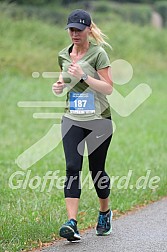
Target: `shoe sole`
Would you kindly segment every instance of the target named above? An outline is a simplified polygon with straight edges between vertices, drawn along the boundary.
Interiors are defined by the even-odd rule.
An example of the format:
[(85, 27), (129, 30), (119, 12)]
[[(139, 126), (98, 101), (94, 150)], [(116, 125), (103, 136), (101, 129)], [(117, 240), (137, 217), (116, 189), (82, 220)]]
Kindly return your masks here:
[(111, 234), (112, 230), (112, 227), (108, 232), (102, 233), (98, 233), (98, 231), (96, 231), (96, 235), (99, 236), (106, 236)]
[(81, 239), (80, 235), (79, 235), (76, 233), (74, 231), (70, 226), (65, 226), (61, 228), (59, 233), (61, 237), (65, 238), (69, 241), (76, 241)]

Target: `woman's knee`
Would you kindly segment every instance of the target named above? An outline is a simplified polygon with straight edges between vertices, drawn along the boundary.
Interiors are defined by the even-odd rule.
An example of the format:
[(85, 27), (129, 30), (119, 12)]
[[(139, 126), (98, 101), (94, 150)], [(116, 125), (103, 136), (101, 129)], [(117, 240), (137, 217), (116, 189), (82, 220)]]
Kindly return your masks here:
[(107, 198), (110, 193), (110, 177), (103, 171), (104, 172), (100, 171), (95, 174), (97, 175), (93, 174), (92, 177), (93, 181), (98, 197), (103, 198)]
[(66, 174), (69, 176), (74, 176), (79, 175), (79, 173), (81, 170), (81, 164), (73, 162), (68, 162), (66, 166)]

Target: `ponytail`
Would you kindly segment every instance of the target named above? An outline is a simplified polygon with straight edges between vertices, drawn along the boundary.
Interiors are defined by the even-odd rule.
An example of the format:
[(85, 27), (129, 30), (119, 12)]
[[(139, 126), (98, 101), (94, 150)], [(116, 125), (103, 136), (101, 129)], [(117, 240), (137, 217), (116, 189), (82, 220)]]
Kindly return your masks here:
[(108, 37), (103, 33), (102, 32), (92, 20), (91, 24), (90, 29), (91, 27), (91, 32), (90, 36), (94, 38), (97, 44), (98, 45), (105, 46), (103, 45), (110, 47), (111, 50), (113, 48), (105, 41), (105, 37), (106, 38)]

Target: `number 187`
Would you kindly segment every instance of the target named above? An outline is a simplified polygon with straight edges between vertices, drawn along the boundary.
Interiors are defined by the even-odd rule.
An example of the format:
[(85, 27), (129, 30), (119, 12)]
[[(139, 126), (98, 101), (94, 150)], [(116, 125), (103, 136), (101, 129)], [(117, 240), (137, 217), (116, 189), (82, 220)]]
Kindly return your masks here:
[(75, 107), (85, 107), (87, 102), (87, 100), (76, 100), (74, 101)]

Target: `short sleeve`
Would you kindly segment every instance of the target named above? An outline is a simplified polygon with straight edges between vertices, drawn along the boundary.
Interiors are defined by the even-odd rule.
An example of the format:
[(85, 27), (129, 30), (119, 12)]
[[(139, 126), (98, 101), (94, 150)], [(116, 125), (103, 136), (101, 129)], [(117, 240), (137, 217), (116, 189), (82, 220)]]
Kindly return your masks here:
[(62, 58), (59, 54), (58, 56), (58, 63), (61, 69), (62, 69)]
[(111, 66), (111, 64), (108, 56), (106, 52), (102, 47), (98, 55), (96, 63), (96, 70), (102, 69), (107, 67)]

